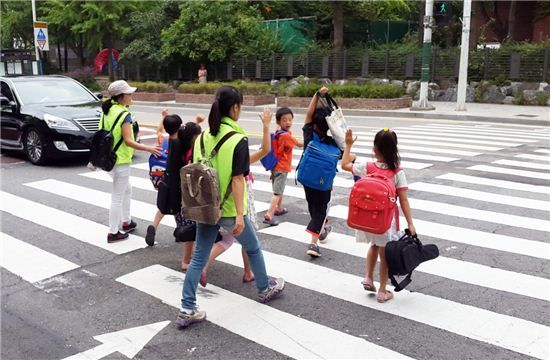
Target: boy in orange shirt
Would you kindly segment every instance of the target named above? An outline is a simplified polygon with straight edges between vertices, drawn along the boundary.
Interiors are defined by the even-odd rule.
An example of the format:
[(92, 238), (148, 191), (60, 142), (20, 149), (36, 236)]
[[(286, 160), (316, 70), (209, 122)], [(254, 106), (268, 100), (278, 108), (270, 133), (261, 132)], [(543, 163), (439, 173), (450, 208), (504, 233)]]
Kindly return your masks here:
[(264, 217), (263, 223), (273, 226), (279, 225), (277, 221), (273, 219), (273, 216), (280, 216), (288, 213), (288, 209), (282, 207), (282, 200), (288, 174), (292, 169), (291, 163), (292, 159), (292, 151), (294, 146), (303, 147), (303, 142), (292, 136), (291, 130), (293, 119), (293, 112), (287, 107), (279, 109), (276, 113), (276, 122), (279, 129), (283, 131), (277, 135), (273, 142), (273, 151), (278, 160), (271, 177), (273, 190), (273, 196), (271, 200), (270, 207)]

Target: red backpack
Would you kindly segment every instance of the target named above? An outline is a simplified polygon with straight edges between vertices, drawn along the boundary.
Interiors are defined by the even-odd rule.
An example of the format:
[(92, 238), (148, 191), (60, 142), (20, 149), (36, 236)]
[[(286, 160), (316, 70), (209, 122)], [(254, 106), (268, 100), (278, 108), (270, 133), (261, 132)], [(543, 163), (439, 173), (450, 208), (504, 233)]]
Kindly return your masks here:
[(393, 178), (399, 170), (394, 171), (387, 169), (380, 169), (373, 163), (367, 163), (367, 175), (356, 182), (353, 187), (350, 195), (348, 211), (348, 218), (347, 223), (349, 227), (366, 232), (377, 234), (383, 234), (390, 228), (392, 221), (395, 215), (397, 227), (399, 230), (399, 216), (397, 204), (397, 193)]

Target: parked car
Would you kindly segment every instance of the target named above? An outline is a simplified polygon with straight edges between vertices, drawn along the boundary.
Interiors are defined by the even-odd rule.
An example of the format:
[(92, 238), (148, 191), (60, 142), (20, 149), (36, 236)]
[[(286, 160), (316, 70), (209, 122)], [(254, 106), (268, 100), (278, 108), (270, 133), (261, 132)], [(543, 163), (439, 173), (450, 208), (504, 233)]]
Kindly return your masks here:
[(88, 153), (92, 136), (97, 131), (101, 113), (100, 93), (95, 94), (78, 82), (68, 77), (56, 75), (44, 76), (0, 77), (1, 90), (0, 145), (3, 149), (23, 151), (33, 164), (43, 164), (53, 158), (70, 155)]

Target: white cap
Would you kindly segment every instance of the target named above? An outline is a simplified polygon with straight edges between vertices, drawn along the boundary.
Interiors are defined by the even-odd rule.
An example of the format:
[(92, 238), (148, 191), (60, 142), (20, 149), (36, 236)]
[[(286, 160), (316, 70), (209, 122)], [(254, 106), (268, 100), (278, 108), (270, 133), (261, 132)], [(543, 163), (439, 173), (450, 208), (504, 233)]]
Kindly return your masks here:
[(122, 80), (119, 80), (112, 82), (109, 86), (107, 90), (111, 96), (116, 96), (122, 94), (129, 94), (133, 93), (138, 89), (135, 87), (131, 87), (126, 81)]

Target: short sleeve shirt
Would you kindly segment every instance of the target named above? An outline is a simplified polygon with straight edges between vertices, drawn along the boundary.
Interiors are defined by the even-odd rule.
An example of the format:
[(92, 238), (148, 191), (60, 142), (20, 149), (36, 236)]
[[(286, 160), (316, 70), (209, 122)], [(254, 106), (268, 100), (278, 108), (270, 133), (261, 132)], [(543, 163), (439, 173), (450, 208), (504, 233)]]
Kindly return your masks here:
[(275, 147), (274, 152), (278, 160), (275, 170), (283, 172), (290, 172), (292, 169), (291, 165), (292, 157), (292, 152), (294, 145), (298, 144), (298, 140), (291, 135), (293, 134), (290, 131), (279, 134), (274, 142)]
[[(313, 125), (314, 124), (310, 123), (309, 124), (305, 124), (302, 129), (303, 132), (304, 148), (305, 149), (310, 141), (313, 140), (313, 134), (314, 132)], [(318, 135), (320, 138), (321, 142), (328, 143), (336, 144), (334, 140), (331, 136), (320, 137), (318, 133)]]
[(248, 143), (248, 139), (245, 137), (238, 143), (234, 150), (233, 157), (232, 176), (237, 176), (241, 174), (244, 176), (248, 176), (250, 165), (250, 159)]
[[(393, 181), (397, 190), (403, 189), (406, 190), (408, 189), (408, 185), (405, 173), (402, 169), (399, 169), (397, 173), (396, 172), (393, 178)], [(361, 163), (357, 162), (353, 164), (352, 171), (353, 175), (356, 176), (365, 177), (367, 174), (367, 163)], [(387, 163), (375, 162), (374, 164), (377, 168), (382, 169), (388, 169)]]

